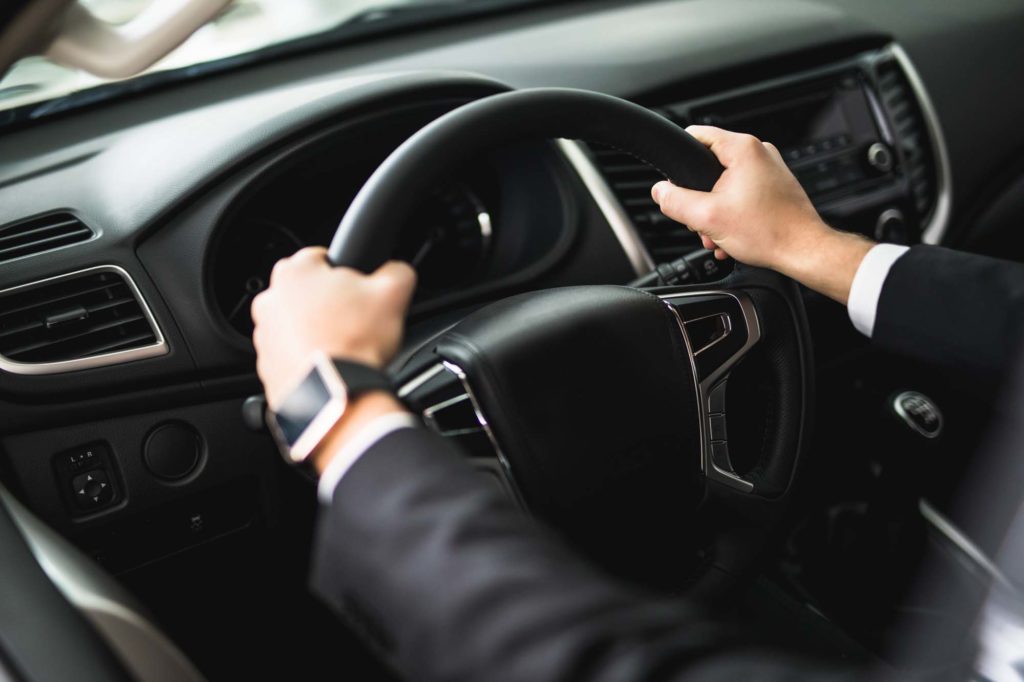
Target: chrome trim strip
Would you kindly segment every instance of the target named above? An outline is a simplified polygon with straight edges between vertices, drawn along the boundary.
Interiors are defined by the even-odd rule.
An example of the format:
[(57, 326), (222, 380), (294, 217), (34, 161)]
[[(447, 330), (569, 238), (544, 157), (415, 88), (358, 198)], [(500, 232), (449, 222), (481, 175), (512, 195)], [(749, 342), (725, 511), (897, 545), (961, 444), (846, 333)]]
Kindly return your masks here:
[(957, 527), (925, 499), (921, 498), (919, 502), (919, 511), (926, 522), (932, 526), (970, 560), (988, 574), (991, 579), (1000, 584), (1011, 589), (1015, 589), (1012, 583), (996, 564)]
[(643, 276), (654, 270), (656, 265), (642, 241), (635, 227), (616, 196), (580, 144), (574, 140), (558, 139), (557, 145), (572, 166), (591, 195), (619, 242), (636, 275)]
[(26, 375), (38, 375), (68, 372), (119, 364), (166, 354), (169, 350), (162, 332), (145, 299), (127, 271), (117, 265), (104, 265), (84, 269), (8, 288), (0, 291), (0, 296), (21, 290), (30, 290), (47, 284), (95, 272), (112, 272), (121, 276), (129, 288), (139, 305), (156, 338), (156, 342), (146, 346), (77, 359), (52, 362), (32, 363), (17, 362), (0, 355), (0, 370), (15, 374)]
[(716, 318), (723, 319), (725, 331), (722, 335), (694, 352), (694, 356), (698, 356), (702, 353), (724, 340), (732, 333), (732, 319), (725, 313), (715, 313), (713, 314), (704, 316), (685, 321), (683, 325), (686, 325), (707, 319)]
[(503, 452), (491, 428), (469, 383), (465, 372), (457, 365), (444, 359), (441, 363), (445, 369), (456, 376), (460, 381), (471, 403), (478, 422), (486, 434), (494, 449), (496, 458), (500, 464), (501, 472), (517, 504), (523, 509), (527, 509), (513, 475), (509, 461)]
[(889, 53), (901, 67), (916, 97), (924, 118), (936, 163), (937, 185), (936, 203), (927, 225), (922, 231), (922, 241), (929, 244), (938, 244), (942, 243), (949, 225), (952, 212), (952, 175), (948, 152), (937, 113), (927, 93), (922, 79), (904, 49), (898, 43), (891, 43), (887, 49)]
[(444, 430), (440, 426), (435, 415), (440, 411), (457, 404), (469, 400), (468, 394), (464, 393), (434, 404), (424, 409), (422, 415), (425, 423), (441, 436), (449, 437), (454, 436), (468, 435), (483, 431), (483, 426), (474, 427)]
[(439, 363), (433, 365), (427, 370), (413, 378), (408, 382), (401, 386), (397, 392), (397, 397), (402, 398), (407, 396), (430, 380), (435, 376), (444, 371), (443, 365)]
[[(710, 410), (710, 395), (720, 380), (761, 338), (761, 332), (759, 320), (752, 302), (745, 294), (722, 290), (705, 291), (665, 294), (659, 296), (676, 319), (682, 333), (690, 359), (697, 393), (701, 436), (701, 469), (707, 477), (730, 486), (743, 492), (752, 493), (754, 485), (733, 472), (721, 468), (713, 460), (708, 422)], [(710, 295), (722, 295), (731, 297), (739, 303), (748, 332), (748, 338), (744, 345), (706, 378), (698, 384), (696, 361), (683, 319), (678, 310), (669, 302), (673, 299)]]

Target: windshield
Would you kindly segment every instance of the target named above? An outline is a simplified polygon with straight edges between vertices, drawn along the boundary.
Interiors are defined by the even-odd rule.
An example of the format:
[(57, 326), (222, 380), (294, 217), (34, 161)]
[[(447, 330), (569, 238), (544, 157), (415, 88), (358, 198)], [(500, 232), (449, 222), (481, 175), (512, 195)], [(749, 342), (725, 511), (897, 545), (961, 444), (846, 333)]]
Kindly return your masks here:
[[(99, 100), (98, 89), (121, 85), (136, 91), (141, 81), (156, 81), (156, 74), (171, 74), (184, 78), (215, 70), (214, 65), (225, 67), (248, 61), (242, 56), (255, 54), (273, 46), (299, 43), (314, 36), (330, 37), (333, 43), (345, 37), (375, 33), (405, 19), (407, 24), (435, 19), (442, 14), (466, 14), (465, 9), (509, 3), (490, 0), (448, 0), (441, 2), (426, 0), (234, 0), (218, 17), (198, 30), (183, 44), (143, 73), (127, 80), (113, 81), (56, 64), (43, 57), (34, 56), (21, 59), (0, 79), (0, 109), (7, 116), (0, 116), (0, 124), (12, 122), (16, 119), (30, 119)], [(151, 4), (167, 0), (77, 0), (99, 18), (114, 24), (125, 24)], [(88, 91), (90, 97), (74, 96)]]

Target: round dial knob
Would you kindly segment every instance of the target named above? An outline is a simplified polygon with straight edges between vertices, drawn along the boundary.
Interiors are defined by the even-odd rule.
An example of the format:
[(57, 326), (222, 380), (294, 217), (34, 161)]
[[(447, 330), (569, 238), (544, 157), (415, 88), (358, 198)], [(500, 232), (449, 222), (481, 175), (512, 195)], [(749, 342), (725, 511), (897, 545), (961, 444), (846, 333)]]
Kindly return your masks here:
[(909, 231), (903, 213), (899, 209), (891, 208), (881, 212), (876, 223), (875, 238), (879, 241), (900, 244), (909, 244)]
[(894, 162), (894, 158), (892, 150), (885, 143), (879, 142), (875, 142), (867, 149), (867, 159), (869, 164), (878, 171), (884, 173), (889, 171), (893, 168)]

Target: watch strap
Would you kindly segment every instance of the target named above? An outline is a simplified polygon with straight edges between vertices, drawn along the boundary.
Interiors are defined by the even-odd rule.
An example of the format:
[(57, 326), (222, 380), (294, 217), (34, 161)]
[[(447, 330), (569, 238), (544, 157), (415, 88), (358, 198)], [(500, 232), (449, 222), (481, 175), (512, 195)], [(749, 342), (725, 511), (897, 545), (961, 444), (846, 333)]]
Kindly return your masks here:
[(386, 373), (382, 371), (361, 363), (337, 359), (332, 359), (332, 363), (346, 386), (349, 399), (365, 393), (377, 390), (382, 390), (390, 393), (394, 391), (391, 381)]

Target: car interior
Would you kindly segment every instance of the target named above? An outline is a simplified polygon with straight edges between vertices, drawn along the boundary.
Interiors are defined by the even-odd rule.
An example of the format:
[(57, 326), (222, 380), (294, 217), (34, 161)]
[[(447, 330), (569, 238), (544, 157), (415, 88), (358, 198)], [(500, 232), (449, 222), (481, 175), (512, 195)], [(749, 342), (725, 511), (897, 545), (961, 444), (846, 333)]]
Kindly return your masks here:
[[(984, 548), (958, 529), (958, 500), (1001, 397), (999, 386), (879, 350), (852, 327), (845, 308), (772, 273), (716, 260), (695, 234), (664, 216), (650, 197), (651, 185), (668, 176), (711, 187), (720, 169), (679, 133), (692, 122), (751, 133), (775, 144), (828, 223), (884, 242), (937, 245), (1024, 261), (1024, 90), (1024, 4), (1010, 1), (842, 0), (468, 0), (374, 8), (315, 34), (204, 63), (102, 82), (53, 98), (5, 107), (31, 90), (0, 83), (0, 578), (0, 677), (29, 680), (397, 679), (343, 620), (312, 596), (306, 586), (317, 512), (316, 481), (285, 463), (264, 423), (249, 309), (276, 261), (308, 245), (330, 246), (336, 262), (357, 266), (381, 254), (413, 263), (419, 278), (401, 353), (389, 367), (397, 394), (428, 427), (458, 443), (470, 463), (534, 517), (607, 572), (670, 598), (692, 599), (761, 640), (831, 661), (915, 668), (924, 631), (971, 637), (963, 604), (984, 595), (996, 578)], [(670, 309), (686, 346), (668, 344), (627, 303), (639, 288)], [(444, 333), (453, 328), (491, 348), (491, 379)], [(668, 459), (641, 447), (669, 432), (689, 446)], [(929, 671), (959, 664), (953, 652), (926, 646)], [(255, 10), (259, 2), (235, 2), (212, 21)], [(923, 570), (936, 579), (920, 590)]]

